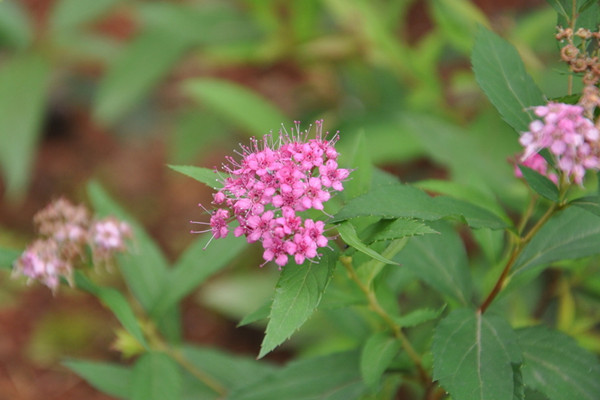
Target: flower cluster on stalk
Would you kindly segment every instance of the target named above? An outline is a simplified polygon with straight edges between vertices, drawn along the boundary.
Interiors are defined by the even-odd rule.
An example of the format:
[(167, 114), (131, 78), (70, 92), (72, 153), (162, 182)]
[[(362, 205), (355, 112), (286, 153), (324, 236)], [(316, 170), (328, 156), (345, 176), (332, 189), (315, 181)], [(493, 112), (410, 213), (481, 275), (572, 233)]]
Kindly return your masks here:
[(25, 276), (30, 281), (39, 281), (56, 292), (62, 276), (71, 284), (73, 271), (78, 262), (86, 259), (88, 247), (91, 253), (92, 261), (96, 264), (107, 264), (111, 262), (115, 254), (126, 250), (126, 240), (132, 237), (131, 229), (128, 224), (113, 217), (96, 220), (91, 217), (88, 211), (84, 206), (71, 204), (68, 200), (62, 198), (53, 202), (34, 216), (34, 223), (40, 235), (39, 239), (30, 244), (15, 263), (13, 272), (15, 276)]
[(324, 234), (325, 222), (303, 217), (302, 212), (312, 209), (324, 211), (324, 205), (335, 191), (343, 191), (343, 182), (349, 177), (349, 170), (340, 168), (337, 161), (338, 155), (335, 145), (339, 137), (337, 133), (329, 140), (322, 130), (322, 121), (316, 121), (316, 138), (308, 139), (309, 130), (301, 131), (298, 121), (290, 133), (280, 131), (278, 137), (267, 135), (262, 140), (252, 139), (250, 146), (242, 146), (241, 161), (229, 156), (222, 169), (229, 175), (223, 179), (223, 188), (214, 193), (213, 202), (218, 208), (211, 213), (209, 225), (213, 238), (223, 238), (229, 234), (229, 223), (235, 220), (239, 224), (233, 231), (234, 236), (245, 236), (248, 243), (261, 242), (264, 249), (263, 256), (265, 263), (273, 261), (280, 267), (286, 266), (291, 256), (298, 265), (307, 260), (313, 260), (319, 256), (318, 249), (327, 246), (329, 240)]
[(537, 153), (543, 149), (547, 149), (554, 158), (556, 168), (563, 173), (565, 177), (581, 186), (586, 170), (600, 170), (600, 133), (592, 121), (584, 116), (585, 111), (582, 106), (551, 102), (546, 105), (533, 108), (536, 115), (541, 118), (532, 122), (529, 126), (529, 130), (522, 134), (519, 141), (525, 147), (521, 160), (524, 164), (556, 181), (556, 177), (549, 174), (546, 160)]

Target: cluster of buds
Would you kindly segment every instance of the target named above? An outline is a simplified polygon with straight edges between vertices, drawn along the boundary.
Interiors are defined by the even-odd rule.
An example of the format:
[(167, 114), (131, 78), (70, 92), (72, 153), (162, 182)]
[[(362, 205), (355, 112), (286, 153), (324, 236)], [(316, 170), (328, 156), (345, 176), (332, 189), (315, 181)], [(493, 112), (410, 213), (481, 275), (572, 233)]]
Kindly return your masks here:
[(529, 130), (522, 134), (519, 141), (525, 148), (520, 160), (525, 165), (557, 182), (557, 177), (548, 171), (547, 161), (537, 153), (543, 149), (547, 149), (554, 158), (556, 167), (567, 179), (571, 180), (577, 184), (581, 185), (586, 171), (591, 169), (596, 170), (600, 169), (600, 133), (592, 121), (584, 116), (585, 111), (582, 106), (551, 102), (544, 106), (533, 107), (535, 114), (542, 119), (535, 120), (529, 126)]
[(112, 217), (99, 220), (92, 219), (87, 209), (81, 205), (75, 206), (66, 199), (62, 198), (53, 202), (34, 216), (34, 224), (41, 237), (29, 246), (15, 263), (14, 268), (14, 276), (25, 276), (31, 281), (37, 280), (46, 285), (55, 292), (60, 282), (60, 277), (64, 278), (72, 285), (72, 277), (73, 271), (78, 262), (85, 260), (88, 246), (94, 263), (107, 264), (111, 262), (115, 254), (126, 250), (126, 239), (131, 238), (132, 234), (129, 225)]
[[(566, 43), (561, 50), (561, 59), (567, 63), (572, 71), (576, 73), (584, 73), (584, 84), (596, 84), (600, 79), (600, 63), (598, 57), (598, 52), (600, 48), (600, 32), (593, 32), (587, 29), (580, 28), (575, 32), (570, 28), (566, 28), (558, 27), (558, 32), (555, 37), (562, 43)], [(575, 38), (579, 38), (579, 43), (575, 44)]]
[[(343, 190), (343, 181), (349, 177), (349, 170), (338, 167), (335, 145), (339, 137), (337, 133), (327, 140), (328, 131), (323, 136), (322, 121), (316, 121), (316, 139), (308, 139), (310, 129), (305, 131), (300, 130), (299, 122), (295, 122), (295, 126), (290, 134), (280, 131), (277, 138), (267, 135), (260, 141), (253, 139), (250, 147), (242, 145), (241, 160), (237, 161), (231, 157), (227, 158), (229, 164), (223, 166), (223, 170), (229, 175), (223, 180), (223, 188), (214, 194), (213, 204), (220, 208), (211, 212), (210, 222), (191, 222), (210, 225), (213, 238), (222, 238), (228, 235), (230, 222), (237, 221), (238, 225), (233, 232), (235, 236), (245, 236), (249, 243), (260, 241), (264, 249), (263, 257), (266, 262), (273, 261), (280, 267), (287, 265), (290, 255), (297, 264), (319, 257), (318, 248), (327, 246), (328, 238), (324, 236), (324, 222), (302, 217), (300, 213), (312, 209), (324, 211), (324, 203), (330, 199), (332, 192)], [(191, 231), (197, 233), (207, 231)]]

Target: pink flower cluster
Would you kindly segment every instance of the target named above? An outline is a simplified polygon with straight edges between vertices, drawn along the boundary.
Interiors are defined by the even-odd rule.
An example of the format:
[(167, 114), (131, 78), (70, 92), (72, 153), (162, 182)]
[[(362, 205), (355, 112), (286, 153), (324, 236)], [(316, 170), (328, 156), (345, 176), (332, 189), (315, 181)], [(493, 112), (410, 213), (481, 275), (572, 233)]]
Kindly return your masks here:
[(79, 260), (84, 260), (86, 256), (86, 245), (90, 248), (94, 263), (110, 263), (115, 253), (126, 250), (126, 240), (132, 236), (131, 230), (128, 224), (111, 217), (100, 220), (93, 220), (84, 206), (76, 206), (62, 198), (50, 204), (34, 216), (34, 222), (41, 237), (32, 243), (15, 263), (14, 268), (14, 274), (28, 277), (29, 281), (38, 280), (56, 292), (62, 276), (72, 285), (72, 275), (75, 263)]
[(586, 170), (591, 169), (600, 170), (600, 133), (592, 121), (584, 116), (584, 108), (578, 105), (573, 105), (551, 102), (544, 106), (534, 107), (535, 114), (544, 120), (536, 120), (531, 123), (528, 131), (522, 134), (519, 141), (525, 148), (521, 160), (526, 163), (529, 161), (530, 165), (541, 173), (546, 174), (547, 165), (541, 156), (535, 160), (531, 160), (541, 149), (547, 149), (555, 157), (557, 169), (564, 173), (566, 177), (581, 186)]
[(308, 139), (309, 130), (301, 131), (297, 121), (291, 134), (279, 131), (279, 137), (275, 140), (270, 136), (265, 136), (262, 141), (253, 139), (250, 147), (242, 146), (241, 161), (228, 157), (229, 164), (222, 168), (230, 175), (223, 180), (224, 187), (214, 194), (213, 204), (222, 207), (212, 212), (209, 224), (214, 238), (223, 238), (229, 234), (229, 222), (236, 220), (239, 224), (234, 230), (234, 236), (245, 236), (249, 243), (260, 241), (264, 249), (263, 257), (266, 262), (273, 261), (280, 267), (286, 265), (291, 255), (298, 265), (307, 259), (314, 260), (318, 255), (318, 248), (327, 246), (328, 240), (324, 235), (324, 222), (302, 217), (299, 213), (312, 209), (323, 211), (325, 202), (329, 200), (332, 192), (344, 190), (342, 182), (348, 178), (349, 170), (338, 167), (335, 145), (338, 139), (337, 133), (328, 141), (322, 131), (322, 121), (316, 121), (316, 139)]

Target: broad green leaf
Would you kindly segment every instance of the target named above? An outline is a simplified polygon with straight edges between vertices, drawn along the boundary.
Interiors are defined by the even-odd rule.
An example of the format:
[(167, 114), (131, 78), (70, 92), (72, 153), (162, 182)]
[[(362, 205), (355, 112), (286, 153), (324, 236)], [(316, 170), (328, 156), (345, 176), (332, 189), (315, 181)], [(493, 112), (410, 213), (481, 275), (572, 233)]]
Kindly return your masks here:
[(447, 224), (438, 224), (431, 226), (440, 232), (440, 235), (428, 235), (412, 238), (403, 250), (393, 259), (400, 263), (402, 267), (410, 270), (413, 274), (443, 295), (454, 299), (463, 305), (470, 304), (472, 293), (472, 286), (467, 257), (462, 240), (456, 231)]
[(122, 325), (141, 345), (147, 348), (148, 346), (141, 330), (137, 319), (130, 305), (122, 294), (118, 290), (111, 288), (98, 286), (83, 275), (80, 271), (76, 271), (75, 276), (75, 282), (78, 287), (98, 297), (105, 306), (110, 309)]
[(387, 225), (383, 229), (373, 236), (372, 241), (393, 240), (410, 236), (421, 236), (427, 234), (434, 234), (439, 233), (419, 220), (404, 218), (399, 218), (394, 220), (386, 220), (382, 221)]
[(515, 262), (510, 275), (512, 279), (539, 266), (544, 266), (555, 261), (582, 258), (600, 253), (600, 218), (577, 207), (570, 207), (559, 212), (546, 223), (527, 245)]
[(368, 154), (368, 146), (365, 134), (362, 130), (356, 137), (354, 141), (354, 146), (350, 160), (347, 164), (354, 169), (351, 175), (353, 177), (344, 183), (344, 198), (349, 199), (357, 197), (359, 195), (366, 193), (371, 188), (372, 182), (373, 170), (374, 168)]
[(301, 265), (291, 263), (284, 267), (276, 287), (268, 323), (265, 335), (258, 358), (261, 358), (290, 337), (315, 311), (331, 278), (337, 262), (338, 251), (327, 251), (318, 263), (307, 261)]
[(362, 349), (360, 365), (361, 370), (361, 374), (366, 385), (372, 388), (376, 387), (380, 381), (383, 374), (393, 360), (399, 352), (401, 347), (398, 339), (386, 332), (379, 332), (374, 334), (367, 340)]
[(111, 215), (126, 221), (131, 225), (134, 237), (130, 252), (118, 257), (120, 269), (129, 287), (138, 300), (146, 310), (151, 310), (161, 294), (167, 275), (167, 262), (164, 255), (156, 244), (145, 231), (142, 226), (138, 223), (110, 197), (98, 183), (93, 182), (88, 185), (88, 195), (96, 213), (103, 217)]
[(523, 366), (522, 370), (524, 383), (529, 387), (547, 395), (550, 400), (574, 399), (583, 400), (594, 400), (600, 398), (600, 364), (596, 356), (579, 347), (573, 339), (557, 331), (553, 331), (543, 326), (538, 326), (516, 330), (523, 357)]
[(206, 168), (186, 165), (168, 165), (169, 168), (192, 178), (200, 182), (205, 184), (210, 187), (218, 190), (224, 186), (215, 170)]
[(13, 263), (19, 258), (22, 253), (22, 251), (11, 249), (4, 248), (0, 248), (0, 269), (12, 270), (13, 266)]
[(251, 135), (261, 137), (272, 130), (276, 131), (289, 120), (283, 113), (267, 100), (249, 89), (235, 83), (223, 80), (211, 78), (199, 78), (185, 81), (183, 88), (184, 92), (197, 102), (209, 108)]
[(338, 232), (345, 243), (353, 247), (357, 250), (363, 253), (376, 260), (386, 264), (398, 264), (393, 261), (386, 258), (380, 254), (370, 248), (362, 242), (359, 238), (353, 225), (349, 222), (345, 222), (336, 226)]
[(266, 320), (269, 316), (272, 304), (272, 300), (269, 300), (257, 309), (251, 313), (247, 315), (238, 323), (237, 327), (245, 326), (258, 321), (262, 320)]
[[(0, 126), (6, 128), (0, 130), (0, 165), (4, 178), (5, 192), (10, 198), (21, 194), (28, 182), (36, 146), (45, 109), (50, 73), (48, 62), (37, 53), (20, 53), (4, 61), (0, 68), (0, 99)], [(6, 5), (0, 4), (0, 9)]]
[(81, 360), (65, 360), (63, 364), (87, 381), (90, 385), (102, 392), (120, 399), (129, 399), (130, 388), (132, 379), (132, 372), (130, 368), (121, 365), (101, 362), (97, 362)]
[(530, 122), (534, 117), (529, 107), (540, 105), (545, 103), (542, 93), (528, 74), (518, 53), (512, 45), (494, 33), (485, 28), (481, 27), (476, 37), (471, 59), (476, 80), (490, 101), (496, 108), (502, 116), (504, 120), (518, 132), (526, 131)]
[(436, 23), (436, 27), (443, 32), (443, 37), (451, 43), (458, 50), (466, 54), (470, 52), (473, 45), (475, 34), (479, 25), (489, 27), (489, 23), (484, 13), (475, 6), (472, 2), (465, 0), (431, 0), (429, 2), (433, 17)]
[(169, 73), (173, 66), (183, 55), (189, 46), (189, 42), (177, 35), (165, 30), (155, 29), (157, 30), (145, 30), (123, 49), (122, 53), (114, 62), (100, 81), (94, 111), (96, 118), (106, 124), (113, 124), (139, 103)]
[[(523, 382), (523, 376), (520, 364), (512, 364), (513, 372), (513, 400), (526, 400), (525, 393), (525, 386)], [(529, 400), (529, 398), (526, 399)]]
[(191, 292), (212, 275), (226, 266), (247, 247), (247, 242), (242, 239), (231, 236), (212, 241), (207, 247), (208, 235), (203, 235), (188, 248), (178, 260), (167, 276), (162, 286), (162, 291), (152, 312), (155, 317), (161, 315), (185, 296)]
[(366, 389), (362, 381), (359, 366), (359, 355), (355, 352), (345, 352), (314, 358), (304, 359), (289, 363), (283, 369), (256, 382), (233, 391), (229, 396), (227, 400), (314, 400), (318, 399), (339, 400), (357, 399)]
[(532, 169), (528, 167), (523, 165), (519, 165), (519, 168), (528, 184), (533, 190), (545, 198), (556, 203), (559, 199), (559, 193), (558, 188), (551, 180)]
[(446, 307), (445, 305), (438, 309), (424, 308), (417, 309), (413, 311), (399, 317), (393, 317), (394, 321), (401, 327), (413, 327), (433, 320), (438, 318), (442, 313)]
[(33, 36), (33, 32), (31, 23), (24, 9), (20, 2), (12, 1), (2, 1), (0, 4), (0, 47), (7, 47), (19, 49), (24, 49), (30, 44)]
[(223, 121), (211, 112), (207, 110), (200, 109), (195, 105), (190, 105), (188, 110), (178, 113), (177, 120), (174, 131), (169, 140), (169, 152), (168, 157), (169, 161), (178, 164), (189, 163), (199, 159), (203, 156), (209, 154), (213, 149), (213, 143), (228, 138), (231, 134), (229, 129), (225, 126), (226, 122)]
[(131, 379), (130, 400), (176, 400), (180, 399), (182, 384), (182, 378), (180, 369), (177, 363), (164, 353), (154, 352), (149, 352), (142, 355), (136, 362), (133, 369)]
[(55, 33), (63, 33), (67, 32), (74, 34), (73, 30), (84, 24), (91, 22), (107, 13), (110, 9), (122, 0), (95, 0), (90, 2), (78, 0), (60, 0), (54, 5), (49, 19), (50, 29)]
[(572, 201), (569, 203), (572, 205), (580, 208), (598, 216), (600, 216), (600, 196), (597, 195), (593, 196), (588, 196), (579, 198)]
[(514, 332), (506, 321), (499, 317), (486, 314), (482, 315), (474, 310), (466, 309), (457, 309), (444, 318), (435, 330), (432, 348), (434, 360), (434, 379), (439, 381), (442, 387), (448, 391), (453, 398), (475, 400), (514, 400), (514, 374), (512, 364), (521, 364), (521, 356), (517, 342), (517, 338)]
[(504, 229), (507, 225), (504, 221), (489, 211), (466, 201), (443, 196), (432, 198), (422, 191), (409, 185), (401, 184), (396, 184), (373, 189), (368, 193), (351, 200), (335, 215), (332, 222), (338, 222), (353, 218), (365, 216), (377, 216), (385, 219), (406, 218), (415, 218), (427, 221), (433, 221), (448, 217), (453, 217), (465, 220), (468, 225), (474, 228)]

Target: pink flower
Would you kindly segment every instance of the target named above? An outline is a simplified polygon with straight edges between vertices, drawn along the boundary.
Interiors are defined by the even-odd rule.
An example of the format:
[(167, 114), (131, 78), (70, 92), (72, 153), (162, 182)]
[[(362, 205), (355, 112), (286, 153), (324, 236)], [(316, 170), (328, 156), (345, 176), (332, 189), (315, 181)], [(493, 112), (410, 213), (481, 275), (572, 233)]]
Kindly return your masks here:
[[(548, 164), (544, 157), (537, 153), (535, 153), (528, 158), (524, 160), (521, 164), (534, 170), (542, 175), (547, 177), (556, 184), (558, 184), (558, 176), (554, 173), (548, 171)], [(518, 178), (522, 178), (524, 176), (516, 163), (514, 169), (515, 176)]]

